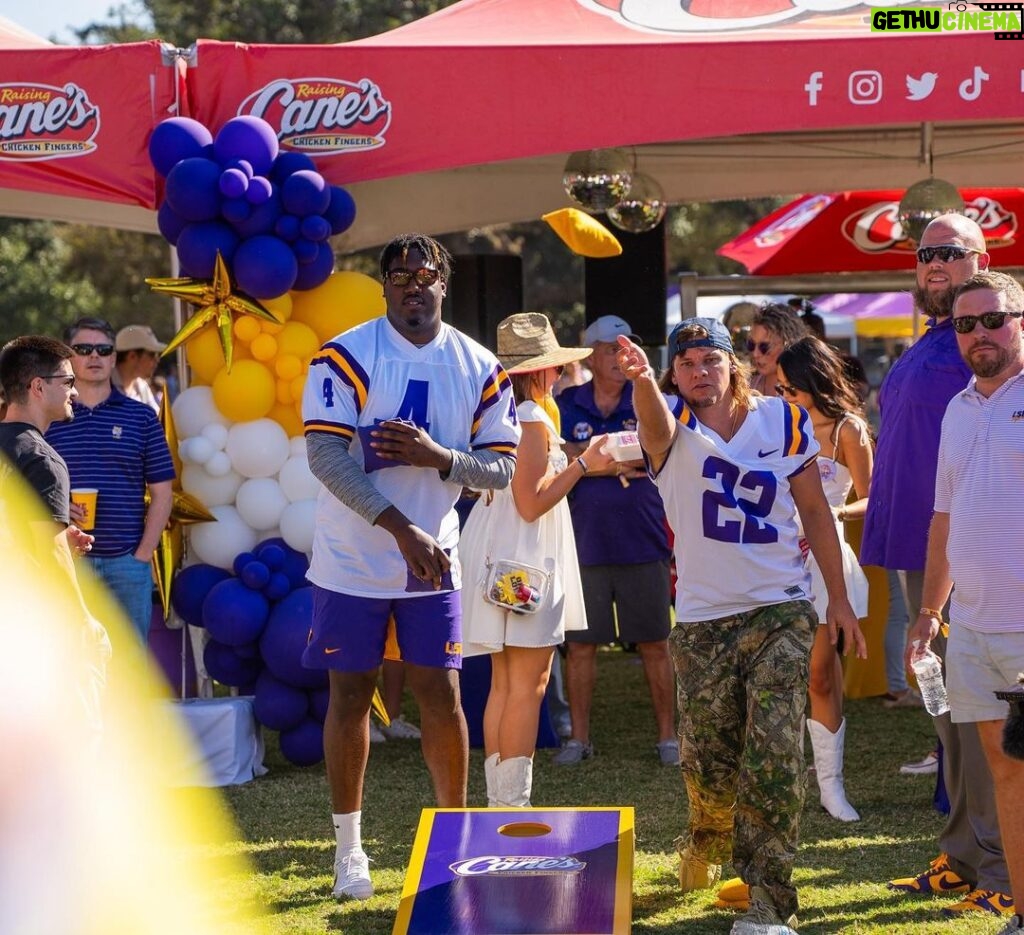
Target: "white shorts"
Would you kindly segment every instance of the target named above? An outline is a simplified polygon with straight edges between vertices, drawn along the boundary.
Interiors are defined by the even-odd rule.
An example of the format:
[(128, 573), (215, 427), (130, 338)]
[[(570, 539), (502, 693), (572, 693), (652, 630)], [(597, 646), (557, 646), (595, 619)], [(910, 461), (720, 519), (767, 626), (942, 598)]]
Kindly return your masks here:
[(947, 692), (953, 723), (1005, 720), (1009, 712), (1008, 703), (997, 699), (993, 693), (1009, 689), (1016, 683), (1018, 674), (1024, 669), (1024, 632), (986, 633), (952, 624), (946, 650), (946, 674)]

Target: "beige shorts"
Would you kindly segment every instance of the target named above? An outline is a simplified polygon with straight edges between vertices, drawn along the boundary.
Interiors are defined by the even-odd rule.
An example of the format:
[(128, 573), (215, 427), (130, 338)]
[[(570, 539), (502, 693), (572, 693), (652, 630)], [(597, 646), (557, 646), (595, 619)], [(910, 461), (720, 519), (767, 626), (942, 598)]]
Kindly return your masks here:
[(1005, 720), (1009, 711), (1009, 704), (996, 698), (993, 692), (1006, 690), (1015, 684), (1018, 673), (1024, 670), (1024, 632), (996, 633), (985, 633), (954, 624), (950, 629), (945, 659), (947, 692), (953, 723), (970, 723), (984, 721)]

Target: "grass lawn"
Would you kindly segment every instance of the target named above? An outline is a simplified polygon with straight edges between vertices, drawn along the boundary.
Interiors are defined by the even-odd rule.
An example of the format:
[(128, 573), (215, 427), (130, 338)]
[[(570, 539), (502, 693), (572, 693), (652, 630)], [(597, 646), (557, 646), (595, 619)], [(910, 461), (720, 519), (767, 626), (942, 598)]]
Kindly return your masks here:
[[(928, 717), (920, 710), (885, 710), (877, 699), (848, 702), (846, 769), (848, 795), (863, 817), (860, 823), (844, 824), (830, 819), (818, 805), (816, 784), (811, 777), (796, 872), (801, 901), (800, 931), (809, 935), (844, 933), (995, 933), (1002, 925), (995, 916), (947, 921), (939, 911), (958, 897), (903, 898), (884, 887), (888, 879), (921, 871), (935, 855), (942, 817), (932, 809), (933, 777), (898, 776), (898, 766), (927, 752), (933, 736)], [(395, 741), (372, 746), (363, 814), (363, 836), (377, 893), (370, 901), (339, 903), (330, 896), (334, 842), (323, 766), (301, 769), (288, 765), (280, 756), (270, 734), (266, 777), (226, 791), (240, 833), (237, 849), (249, 858), (253, 873), (224, 898), (253, 900), (269, 913), (261, 931), (274, 935), (340, 932), (356, 935), (384, 935), (391, 932), (420, 809), (434, 804), (417, 742)], [(592, 730), (597, 756), (573, 768), (550, 765), (551, 750), (537, 752), (533, 800), (538, 806), (631, 805), (636, 811), (633, 931), (660, 935), (728, 933), (733, 915), (710, 908), (713, 892), (680, 896), (673, 840), (684, 826), (687, 802), (678, 770), (660, 767), (654, 748), (653, 724), (638, 657), (617, 650), (601, 654)], [(473, 750), (470, 768), (470, 805), (484, 804), (482, 752)]]

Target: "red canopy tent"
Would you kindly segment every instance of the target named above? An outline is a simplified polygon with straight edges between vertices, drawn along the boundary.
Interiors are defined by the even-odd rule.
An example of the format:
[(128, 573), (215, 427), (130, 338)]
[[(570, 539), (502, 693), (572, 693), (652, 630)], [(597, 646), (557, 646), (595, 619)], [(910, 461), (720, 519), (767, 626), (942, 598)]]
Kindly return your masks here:
[[(760, 275), (791, 275), (912, 269), (915, 244), (905, 236), (898, 219), (898, 204), (904, 192), (897, 190), (806, 195), (786, 205), (718, 249), (717, 253), (742, 263), (750, 273)], [(1024, 242), (1020, 228), (1024, 215), (1024, 188), (1003, 189), (963, 189), (961, 193), (966, 204), (965, 213), (978, 222), (984, 232), (994, 267), (1024, 267)]]
[(156, 180), (147, 155), (147, 139), (152, 126), (175, 113), (176, 100), (183, 88), (183, 69), (175, 59), (164, 65), (164, 46), (155, 41), (119, 45), (70, 47), (53, 45), (0, 17), (0, 214), (61, 220), (149, 231), (155, 231)]

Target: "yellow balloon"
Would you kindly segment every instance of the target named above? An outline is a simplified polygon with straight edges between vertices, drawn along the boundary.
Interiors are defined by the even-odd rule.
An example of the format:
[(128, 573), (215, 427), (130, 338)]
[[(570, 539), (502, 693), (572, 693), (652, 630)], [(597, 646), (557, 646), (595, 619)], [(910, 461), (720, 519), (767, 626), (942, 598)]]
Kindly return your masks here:
[(278, 404), (284, 405), (288, 405), (294, 402), (292, 395), (291, 381), (280, 379), (276, 381), (276, 399)]
[(340, 271), (332, 274), (324, 283), (312, 290), (291, 292), (293, 307), (291, 322), (301, 322), (310, 326), (316, 334), (321, 344), (356, 325), (384, 314), (386, 308), (381, 283), (372, 277), (354, 271)]
[[(219, 372), (225, 365), (225, 361), (216, 327), (206, 327), (189, 339), (185, 345), (186, 358), (192, 373), (191, 383), (198, 385), (211, 385)], [(251, 358), (248, 348), (236, 342), (233, 351), (234, 361)]]
[(272, 299), (260, 300), (260, 304), (281, 322), (287, 322), (292, 316), (293, 305), (290, 293), (286, 293), (281, 296)]
[(276, 404), (269, 413), (268, 417), (276, 422), (283, 428), (290, 438), (304, 434), (302, 417), (293, 404)]
[(292, 399), (296, 402), (301, 402), (304, 394), (306, 379), (306, 374), (295, 377), (290, 383)]
[(257, 337), (253, 339), (250, 348), (251, 353), (254, 359), (263, 362), (269, 361), (277, 355), (278, 351), (278, 343), (275, 338), (268, 334), (261, 333)]
[(280, 351), (274, 365), (276, 374), (280, 380), (289, 381), (300, 374), (303, 369), (303, 364), (297, 356)]
[(283, 328), (283, 324), (272, 322), (265, 320), (261, 320), (260, 325), (261, 331), (270, 335), (275, 335), (281, 332)]
[(307, 363), (320, 347), (322, 343), (313, 329), (307, 325), (296, 321), (290, 321), (283, 328), (278, 337), (279, 354), (293, 355), (303, 362)]
[(260, 334), (260, 321), (252, 315), (243, 315), (235, 319), (233, 329), (235, 337), (244, 342), (251, 342), (256, 336)]
[(212, 392), (214, 401), (219, 411), (228, 418), (236, 422), (249, 421), (266, 416), (276, 402), (275, 381), (269, 369), (263, 364), (253, 360), (235, 361), (230, 373), (225, 367), (219, 372), (213, 382)]

